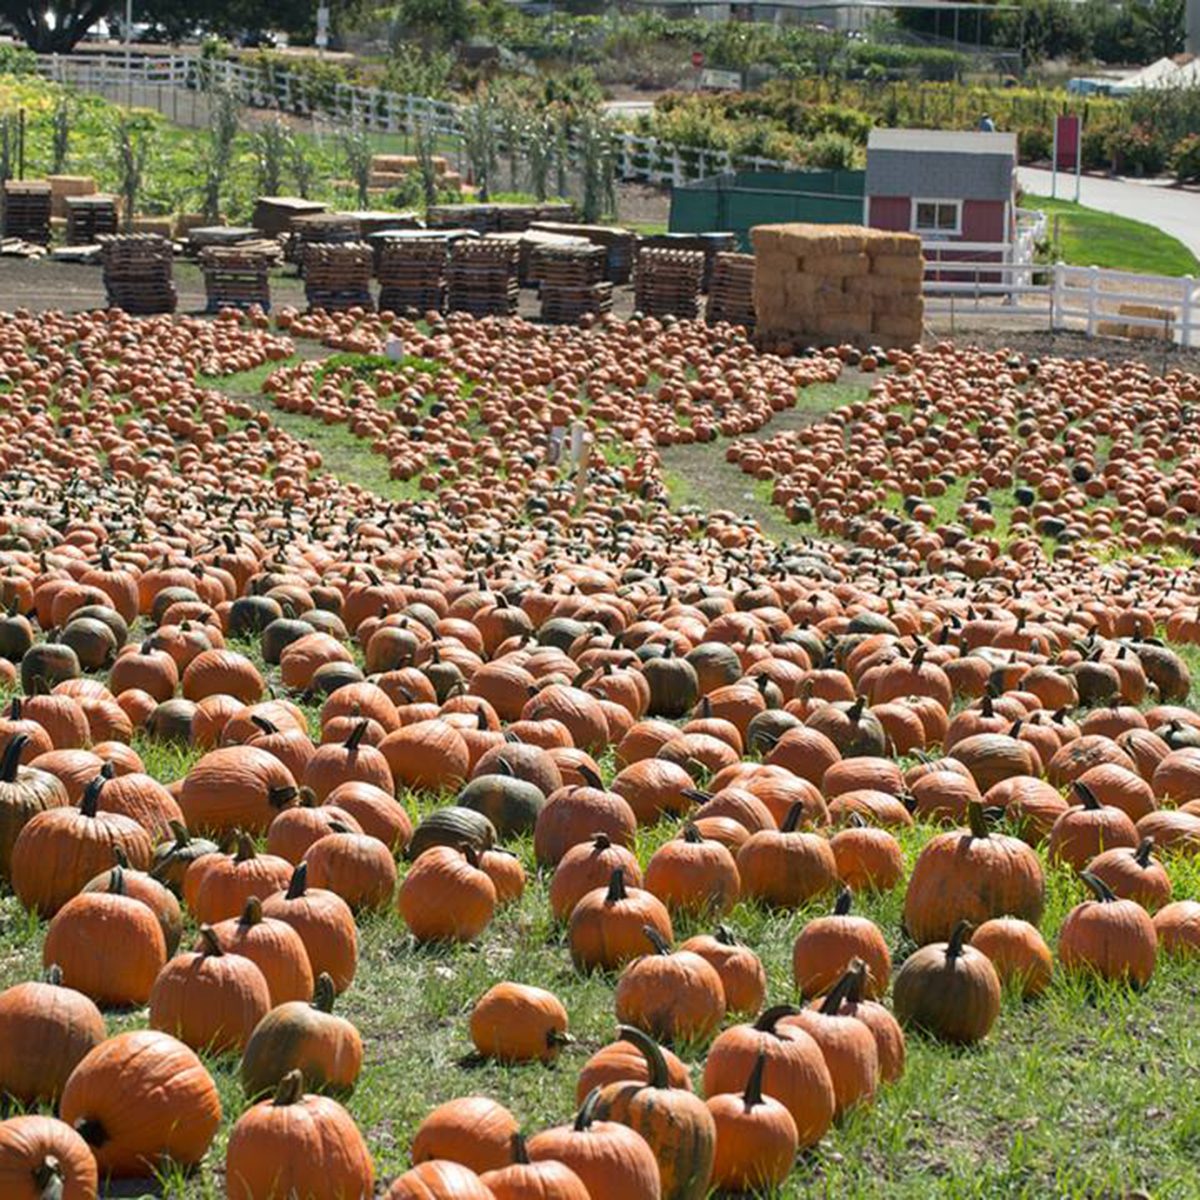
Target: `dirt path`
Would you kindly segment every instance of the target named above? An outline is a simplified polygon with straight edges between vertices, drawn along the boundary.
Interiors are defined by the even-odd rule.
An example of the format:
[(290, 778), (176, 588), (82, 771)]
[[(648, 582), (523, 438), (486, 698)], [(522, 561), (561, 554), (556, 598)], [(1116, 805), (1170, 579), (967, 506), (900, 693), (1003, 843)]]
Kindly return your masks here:
[[(693, 504), (706, 511), (728, 510), (756, 521), (763, 532), (780, 541), (795, 539), (796, 531), (779, 509), (770, 504), (770, 483), (756, 481), (726, 459), (727, 440), (712, 443), (670, 446), (663, 451), (663, 461), (668, 489), (674, 505)], [(802, 390), (796, 406), (775, 417), (765, 428), (749, 436), (753, 439), (763, 441), (782, 433), (807, 427), (835, 408), (863, 398), (869, 377), (847, 370), (837, 384), (816, 386)]]

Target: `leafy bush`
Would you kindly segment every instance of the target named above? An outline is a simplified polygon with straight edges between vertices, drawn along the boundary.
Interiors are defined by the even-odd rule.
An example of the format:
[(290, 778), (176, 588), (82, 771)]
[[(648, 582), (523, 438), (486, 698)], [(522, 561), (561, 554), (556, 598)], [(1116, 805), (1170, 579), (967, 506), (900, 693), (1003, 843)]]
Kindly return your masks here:
[(1200, 133), (1195, 133), (1184, 138), (1175, 145), (1171, 157), (1171, 168), (1177, 180), (1182, 183), (1193, 182), (1200, 182)]
[(1018, 130), (1018, 151), (1021, 161), (1026, 162), (1043, 161), (1051, 157), (1053, 150), (1053, 138), (1049, 130), (1041, 126), (1033, 126)]
[(805, 157), (807, 165), (827, 170), (851, 170), (857, 165), (858, 152), (855, 145), (847, 136), (834, 132), (824, 132), (813, 140)]
[(1167, 146), (1160, 133), (1144, 125), (1134, 125), (1114, 132), (1109, 141), (1109, 150), (1115, 168), (1119, 173), (1150, 176), (1160, 174), (1166, 166)]

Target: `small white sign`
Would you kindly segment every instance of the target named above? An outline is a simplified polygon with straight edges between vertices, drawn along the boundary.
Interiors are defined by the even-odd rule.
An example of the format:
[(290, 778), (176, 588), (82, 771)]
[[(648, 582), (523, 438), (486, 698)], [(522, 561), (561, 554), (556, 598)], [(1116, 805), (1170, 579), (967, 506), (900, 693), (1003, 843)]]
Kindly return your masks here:
[(741, 72), (707, 68), (700, 72), (699, 85), (701, 89), (724, 91), (742, 91), (742, 77)]
[(328, 47), (331, 10), (327, 5), (319, 5), (317, 9), (315, 45), (319, 48), (324, 49)]

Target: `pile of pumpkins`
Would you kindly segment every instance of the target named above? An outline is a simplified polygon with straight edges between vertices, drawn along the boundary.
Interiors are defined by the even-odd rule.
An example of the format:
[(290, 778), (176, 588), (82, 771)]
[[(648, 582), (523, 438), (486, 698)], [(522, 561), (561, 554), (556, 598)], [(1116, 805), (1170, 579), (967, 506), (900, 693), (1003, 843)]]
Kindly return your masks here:
[[(663, 502), (654, 415), (736, 407), (759, 378), (795, 390), (795, 372), (697, 331), (649, 324), (570, 335), (454, 319), (430, 331), (405, 328), (422, 355), (475, 383), (476, 405), (535, 395), (573, 415), (586, 353), (612, 340), (591, 412), (628, 395), (638, 467), (596, 471), (593, 497), (574, 517), (550, 471), (514, 469), (541, 444), (500, 416), (485, 471), (514, 468), (511, 491), (484, 508), (450, 487), (437, 500), (394, 504), (319, 473), (319, 455), (193, 380), (213, 357), (260, 364), (287, 351), (258, 324), (223, 321), (193, 349), (186, 324), (18, 315), (0, 322), (0, 396), (7, 472), (0, 482), (0, 679), (21, 692), (0, 717), (0, 880), (41, 919), (44, 978), (0, 995), (0, 1090), (59, 1113), (0, 1122), (1, 1194), (95, 1196), (98, 1179), (202, 1160), (223, 1118), (215, 1086), (197, 1051), (239, 1054), (249, 1107), (231, 1128), (225, 1167), (227, 1193), (242, 1200), (371, 1196), (372, 1156), (339, 1099), (355, 1085), (365, 1048), (334, 1003), (356, 976), (358, 914), (389, 909), (415, 942), (473, 942), (538, 870), (576, 968), (612, 972), (619, 1037), (580, 1072), (575, 1122), (528, 1137), (495, 1100), (467, 1096), (429, 1114), (388, 1197), (689, 1197), (781, 1182), (801, 1150), (904, 1071), (905, 1027), (964, 1044), (988, 1035), (1006, 983), (1036, 995), (1055, 967), (1039, 926), (1046, 893), (1040, 854), (1079, 873), (1095, 897), (1072, 910), (1058, 935), (1057, 966), (1146, 986), (1159, 955), (1200, 949), (1200, 904), (1174, 898), (1164, 860), (1200, 851), (1200, 717), (1185, 704), (1192, 680), (1173, 644), (1194, 642), (1198, 583), (1187, 571), (1119, 561), (946, 574), (923, 554), (892, 555), (893, 543), (777, 546), (731, 514), (673, 513)], [(554, 1060), (571, 1034), (559, 999), (521, 981), (498, 980), (474, 1005), (468, 1029), (479, 1055), (509, 1062)], [(769, 1004), (762, 962), (726, 928), (674, 945), (678, 913), (721, 918), (742, 900), (789, 912), (820, 903), (833, 910), (796, 930), (792, 975), (804, 1007)], [(852, 910), (854, 894), (902, 887), (911, 953), (895, 972), (882, 932)], [(395, 434), (362, 391), (360, 406), (317, 395), (332, 420), (356, 420), (385, 455)], [(180, 779), (153, 779), (132, 741), (184, 744), (195, 758)], [(1003, 423), (1010, 381), (949, 350), (935, 353), (965, 364)], [(917, 821), (943, 825), (909, 869), (895, 831)], [(99, 1008), (146, 1006), (148, 1027), (108, 1037)], [(669, 1046), (706, 1045), (702, 1101)], [(643, 864), (631, 850), (640, 828), (666, 821), (677, 831)], [(730, 397), (711, 380), (705, 357), (750, 364)], [(895, 358), (888, 386), (934, 368), (915, 354)], [(274, 380), (283, 400), (310, 378), (298, 371)], [(1183, 507), (1182, 478), (1155, 484)], [(388, 396), (417, 385), (397, 367)], [(504, 849), (529, 836), (532, 862)], [(198, 930), (182, 951), (185, 912)]]

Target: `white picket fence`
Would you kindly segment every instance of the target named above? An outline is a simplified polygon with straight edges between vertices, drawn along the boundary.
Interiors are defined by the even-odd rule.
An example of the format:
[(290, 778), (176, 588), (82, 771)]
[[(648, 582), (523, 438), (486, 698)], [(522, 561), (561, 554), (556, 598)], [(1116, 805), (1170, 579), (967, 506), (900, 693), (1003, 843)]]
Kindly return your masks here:
[[(230, 89), (249, 107), (320, 118), (333, 124), (377, 133), (411, 135), (419, 129), (445, 138), (462, 139), (463, 131), (462, 107), (454, 103), (422, 96), (334, 82), (324, 84), (272, 62), (270, 71), (236, 60), (207, 60), (179, 54), (111, 53), (38, 56), (39, 72), (46, 77), (81, 89), (106, 94), (158, 88), (195, 92), (214, 85)], [(617, 175), (620, 180), (676, 185), (733, 170), (784, 170), (789, 166), (782, 161), (753, 156), (737, 159), (726, 151), (683, 146), (617, 129), (613, 134)]]
[(1063, 264), (1036, 264), (1024, 261), (966, 261), (952, 257), (954, 252), (997, 252), (997, 247), (984, 244), (938, 243), (926, 246), (925, 310), (927, 314), (956, 320), (977, 317), (1015, 320), (1023, 324), (1043, 321), (1049, 330), (1076, 329), (1091, 337), (1103, 333), (1158, 339), (1185, 348), (1200, 348), (1200, 281), (1191, 276), (1169, 277)]

